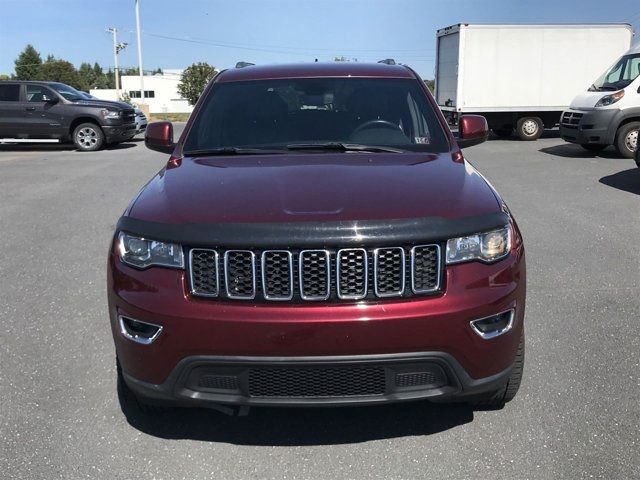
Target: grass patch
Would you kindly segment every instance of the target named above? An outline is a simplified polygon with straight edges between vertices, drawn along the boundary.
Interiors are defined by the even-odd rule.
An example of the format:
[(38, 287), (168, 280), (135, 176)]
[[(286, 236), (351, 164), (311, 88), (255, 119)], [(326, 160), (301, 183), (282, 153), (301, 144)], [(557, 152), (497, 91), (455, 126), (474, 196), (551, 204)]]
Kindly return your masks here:
[(182, 122), (186, 122), (191, 114), (188, 113), (149, 113), (149, 121), (161, 121)]

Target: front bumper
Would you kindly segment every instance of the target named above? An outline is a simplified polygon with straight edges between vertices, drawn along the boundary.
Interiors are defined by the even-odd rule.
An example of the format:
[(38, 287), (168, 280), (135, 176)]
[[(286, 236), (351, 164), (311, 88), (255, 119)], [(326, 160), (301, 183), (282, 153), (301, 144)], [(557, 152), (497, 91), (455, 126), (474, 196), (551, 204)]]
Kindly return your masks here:
[(126, 124), (117, 126), (103, 126), (102, 128), (105, 135), (106, 140), (108, 143), (121, 141), (128, 140), (136, 134), (136, 127), (135, 123)]
[[(141, 396), (192, 404), (206, 402), (263, 405), (373, 403), (424, 398), (447, 398), (462, 397), (496, 389), (508, 379), (523, 329), (525, 305), (525, 266), (524, 249), (520, 244), (509, 257), (494, 264), (466, 263), (446, 267), (442, 293), (433, 296), (382, 300), (369, 302), (271, 303), (198, 298), (190, 296), (185, 271), (160, 268), (136, 270), (122, 264), (113, 249), (109, 259), (108, 295), (112, 329), (116, 350), (127, 384)], [(339, 374), (356, 364), (373, 365), (379, 382), (384, 381), (384, 390), (364, 395), (341, 395), (337, 392), (314, 396), (257, 394), (251, 390), (250, 374), (263, 369), (288, 369), (294, 373), (277, 371), (293, 378), (295, 383), (311, 375), (324, 375), (316, 369), (320, 366), (335, 368)], [(515, 308), (514, 324), (508, 332), (489, 340), (481, 338), (470, 327), (469, 321), (503, 312)], [(119, 328), (119, 315), (162, 326), (162, 332), (153, 343), (144, 346), (124, 337)], [(414, 383), (409, 389), (394, 383), (396, 376), (403, 373), (436, 380)], [(221, 390), (217, 386), (219, 381), (233, 388)], [(199, 381), (203, 376), (228, 378)]]
[(162, 403), (197, 406), (210, 403), (258, 406), (313, 406), (373, 404), (424, 399), (464, 399), (495, 391), (506, 384), (512, 371), (512, 365), (494, 375), (480, 379), (472, 379), (452, 355), (441, 352), (422, 352), (402, 354), (323, 357), (235, 357), (191, 356), (182, 360), (162, 384), (151, 384), (124, 373), (124, 379), (130, 389), (143, 398)]
[(564, 111), (561, 117), (560, 130), (560, 134), (563, 139), (568, 142), (580, 144), (609, 145), (613, 144), (615, 131), (612, 127), (615, 118), (619, 111), (616, 109), (599, 109), (595, 110), (570, 110)]

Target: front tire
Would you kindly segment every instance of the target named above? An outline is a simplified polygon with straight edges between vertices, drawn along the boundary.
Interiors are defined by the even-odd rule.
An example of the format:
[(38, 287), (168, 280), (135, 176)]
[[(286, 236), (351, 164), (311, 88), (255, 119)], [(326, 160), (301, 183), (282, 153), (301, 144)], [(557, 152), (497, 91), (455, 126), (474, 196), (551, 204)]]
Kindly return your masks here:
[(528, 141), (533, 141), (538, 139), (542, 135), (544, 127), (542, 120), (538, 117), (523, 117), (518, 120), (516, 127), (516, 132), (518, 136), (521, 140)]
[(615, 146), (618, 153), (625, 158), (634, 158), (635, 151), (638, 147), (638, 140), (640, 128), (640, 122), (631, 122), (624, 125), (619, 128), (616, 137)]
[(82, 123), (75, 128), (73, 134), (73, 141), (79, 151), (95, 151), (101, 149), (105, 140), (104, 135), (100, 127), (93, 123)]
[(525, 342), (524, 333), (522, 333), (512, 370), (508, 382), (498, 391), (489, 393), (486, 397), (477, 399), (472, 403), (474, 407), (486, 409), (500, 409), (508, 402), (512, 400), (516, 395), (519, 389), (523, 375), (525, 355)]

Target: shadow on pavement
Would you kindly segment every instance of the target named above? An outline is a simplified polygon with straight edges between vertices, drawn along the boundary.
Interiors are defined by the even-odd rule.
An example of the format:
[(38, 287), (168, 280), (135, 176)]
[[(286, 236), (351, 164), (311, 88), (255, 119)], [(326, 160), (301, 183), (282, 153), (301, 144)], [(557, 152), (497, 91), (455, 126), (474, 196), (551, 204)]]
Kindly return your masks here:
[(555, 156), (567, 158), (581, 158), (585, 159), (594, 158), (621, 159), (620, 155), (612, 148), (608, 148), (599, 152), (588, 151), (582, 147), (575, 144), (567, 143), (565, 144), (557, 145), (540, 149), (540, 152)]
[[(73, 152), (77, 151), (76, 147), (72, 144), (63, 143), (65, 144), (56, 143), (54, 144), (13, 144), (0, 145), (0, 152), (6, 151), (11, 152), (27, 152), (50, 151), (68, 151)], [(103, 148), (102, 150), (118, 150), (132, 148), (136, 146), (136, 142), (143, 141), (143, 139), (133, 139), (126, 142), (109, 145)], [(91, 152), (78, 152), (81, 153), (93, 153)]]
[(143, 412), (131, 401), (119, 395), (121, 408), (129, 424), (143, 433), (165, 439), (186, 439), (213, 442), (222, 442), (239, 445), (268, 446), (298, 446), (346, 444), (375, 440), (409, 436), (428, 435), (444, 431), (471, 422), (473, 418), (473, 408), (465, 404), (440, 405), (422, 401), (391, 405), (362, 407), (312, 408), (252, 408), (247, 416), (229, 416), (214, 410), (199, 408), (182, 408), (162, 410), (152, 413)]
[[(519, 138), (514, 132), (511, 136), (507, 137), (498, 136), (491, 132), (489, 139), (491, 141), (506, 141), (523, 142)], [(559, 129), (550, 129), (552, 130), (546, 129), (548, 130), (544, 130), (540, 138), (543, 139), (547, 139), (560, 138)]]
[(634, 168), (622, 171), (621, 171), (614, 174), (602, 177), (599, 182), (605, 185), (624, 191), (638, 195), (640, 195), (640, 168)]

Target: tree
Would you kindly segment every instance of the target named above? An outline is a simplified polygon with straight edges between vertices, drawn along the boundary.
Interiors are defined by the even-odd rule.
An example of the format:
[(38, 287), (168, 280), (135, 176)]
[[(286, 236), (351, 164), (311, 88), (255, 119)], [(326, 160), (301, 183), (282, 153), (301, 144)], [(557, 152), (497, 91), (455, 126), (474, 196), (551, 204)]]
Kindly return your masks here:
[(81, 89), (88, 92), (91, 89), (95, 87), (97, 83), (97, 79), (93, 67), (89, 63), (83, 62), (78, 69), (78, 73), (81, 84)]
[(43, 80), (50, 81), (54, 81), (64, 83), (81, 90), (83, 86), (79, 75), (73, 64), (67, 61), (59, 59), (55, 59), (52, 55), (49, 55), (41, 67), (41, 76)]
[(21, 80), (36, 80), (40, 79), (42, 59), (38, 51), (30, 44), (28, 44), (23, 51), (22, 51), (14, 62), (15, 66), (15, 78)]
[(426, 85), (432, 93), (434, 92), (435, 82), (435, 80), (424, 80), (424, 81)]
[(10, 76), (5, 74), (0, 74), (0, 80), (10, 80)]
[(95, 88), (101, 89), (105, 89), (109, 88), (109, 81), (106, 74), (103, 71), (102, 67), (96, 61), (93, 66), (93, 70), (95, 79)]
[(106, 84), (106, 88), (111, 89), (115, 89), (115, 74), (113, 70), (109, 69), (105, 75)]
[(199, 97), (210, 80), (218, 73), (214, 67), (205, 62), (199, 62), (193, 64), (185, 69), (182, 74), (180, 82), (177, 87), (178, 93), (187, 100), (190, 105), (195, 105)]

